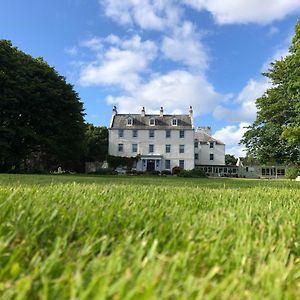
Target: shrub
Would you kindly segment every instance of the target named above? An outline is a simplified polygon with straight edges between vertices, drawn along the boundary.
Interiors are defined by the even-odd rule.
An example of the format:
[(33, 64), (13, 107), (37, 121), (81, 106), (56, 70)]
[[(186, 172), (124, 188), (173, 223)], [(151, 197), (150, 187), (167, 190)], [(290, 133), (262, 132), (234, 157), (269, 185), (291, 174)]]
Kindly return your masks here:
[(112, 169), (110, 168), (101, 168), (94, 172), (90, 172), (89, 174), (98, 175), (117, 175), (118, 173)]
[(286, 176), (289, 179), (295, 179), (298, 175), (300, 170), (299, 166), (291, 166), (287, 169)]
[(172, 175), (172, 172), (169, 170), (164, 170), (160, 173), (163, 175)]
[(179, 174), (178, 176), (182, 177), (197, 178), (207, 178), (207, 176), (205, 172), (203, 170), (199, 169), (193, 169), (191, 170), (182, 170)]
[(172, 172), (173, 175), (179, 175), (183, 169), (178, 166), (174, 166), (176, 167), (173, 167)]

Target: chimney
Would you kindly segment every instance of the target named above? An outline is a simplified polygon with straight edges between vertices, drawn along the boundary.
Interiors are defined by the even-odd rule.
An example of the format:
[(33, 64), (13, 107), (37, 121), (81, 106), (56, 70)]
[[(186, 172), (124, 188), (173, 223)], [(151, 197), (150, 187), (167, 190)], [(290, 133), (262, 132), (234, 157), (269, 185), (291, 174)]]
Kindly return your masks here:
[(160, 117), (163, 117), (163, 107), (160, 107)]
[(191, 105), (189, 108), (189, 117), (193, 118), (193, 109)]
[(141, 114), (142, 117), (145, 117), (145, 107), (142, 107)]
[(113, 106), (113, 108), (112, 112), (113, 116), (117, 115), (117, 107), (115, 106)]

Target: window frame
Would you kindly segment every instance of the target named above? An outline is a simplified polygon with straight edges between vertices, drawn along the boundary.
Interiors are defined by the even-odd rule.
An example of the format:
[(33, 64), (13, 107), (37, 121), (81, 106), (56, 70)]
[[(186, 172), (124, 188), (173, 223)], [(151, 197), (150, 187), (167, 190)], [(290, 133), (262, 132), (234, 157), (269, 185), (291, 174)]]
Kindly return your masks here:
[(122, 143), (118, 143), (118, 152), (124, 152), (124, 144)]
[(180, 144), (179, 147), (179, 152), (180, 154), (184, 154), (185, 152), (185, 145), (184, 144)]
[[(148, 149), (148, 153), (154, 153), (154, 144), (149, 144)], [(152, 148), (152, 152), (151, 150)]]

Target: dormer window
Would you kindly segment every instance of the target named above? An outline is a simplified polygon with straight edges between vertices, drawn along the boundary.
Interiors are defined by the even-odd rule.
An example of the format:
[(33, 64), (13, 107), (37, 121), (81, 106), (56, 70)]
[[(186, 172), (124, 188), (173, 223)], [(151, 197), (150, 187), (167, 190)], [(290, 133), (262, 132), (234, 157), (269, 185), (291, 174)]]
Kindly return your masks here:
[(175, 118), (173, 118), (171, 123), (173, 127), (174, 126), (177, 126), (177, 119)]
[(150, 126), (155, 126), (155, 118), (150, 118), (149, 123)]
[(129, 117), (127, 120), (127, 126), (132, 126), (133, 125), (133, 121), (132, 117)]

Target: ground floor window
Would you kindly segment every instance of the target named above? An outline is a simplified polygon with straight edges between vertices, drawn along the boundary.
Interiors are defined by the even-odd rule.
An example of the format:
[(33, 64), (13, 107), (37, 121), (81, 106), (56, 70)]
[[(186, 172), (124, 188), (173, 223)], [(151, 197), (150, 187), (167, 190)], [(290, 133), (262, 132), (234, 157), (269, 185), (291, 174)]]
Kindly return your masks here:
[(165, 169), (169, 170), (170, 168), (171, 170), (171, 164), (170, 160), (165, 160)]
[(183, 169), (184, 169), (184, 160), (179, 160), (179, 167)]
[(118, 144), (118, 152), (123, 152), (124, 146), (123, 144)]
[(199, 157), (198, 153), (195, 153), (195, 160), (198, 160)]

